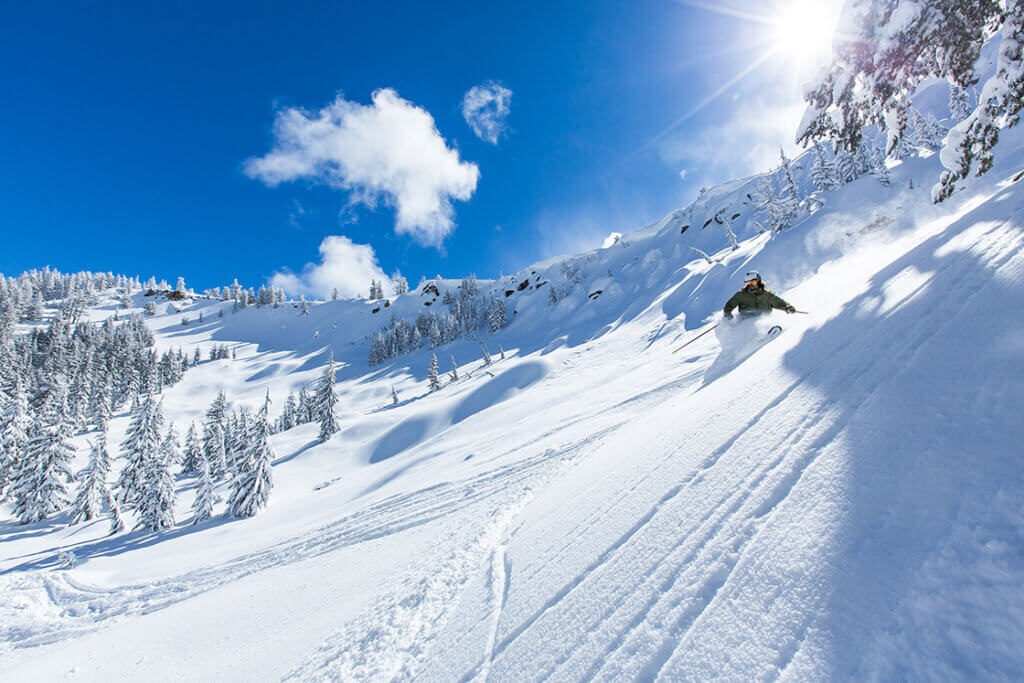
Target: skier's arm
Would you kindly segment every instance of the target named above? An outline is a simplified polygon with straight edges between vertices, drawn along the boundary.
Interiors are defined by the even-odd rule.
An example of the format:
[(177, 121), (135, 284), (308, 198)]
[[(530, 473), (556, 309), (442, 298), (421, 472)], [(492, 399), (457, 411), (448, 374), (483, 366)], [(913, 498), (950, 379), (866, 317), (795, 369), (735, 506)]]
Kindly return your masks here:
[(780, 297), (773, 293), (769, 292), (770, 297), (769, 302), (772, 308), (783, 310), (787, 312), (791, 312), (796, 311), (794, 307)]
[(723, 314), (727, 317), (731, 317), (733, 308), (734, 310), (738, 305), (737, 296), (739, 295), (734, 294), (726, 303), (723, 309)]

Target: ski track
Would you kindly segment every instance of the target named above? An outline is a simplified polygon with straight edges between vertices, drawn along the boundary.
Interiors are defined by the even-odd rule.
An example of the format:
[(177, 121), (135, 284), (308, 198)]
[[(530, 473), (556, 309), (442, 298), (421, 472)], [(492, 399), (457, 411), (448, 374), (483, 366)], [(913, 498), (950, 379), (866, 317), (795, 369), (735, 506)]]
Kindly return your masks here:
[[(815, 405), (814, 391), (801, 392), (810, 375), (789, 385), (776, 398), (663, 497), (540, 608), (509, 630), (493, 653), (519, 661), (523, 652), (511, 657), (510, 650), (521, 637), (543, 627), (546, 619), (563, 623), (569, 609), (587, 619), (574, 625), (572, 638), (562, 629), (558, 656), (546, 662), (530, 661), (530, 670), (502, 671), (502, 678), (614, 680), (626, 677), (648, 680), (667, 676), (672, 667), (684, 664), (689, 634), (720, 596), (738, 564), (746, 559), (743, 550), (775, 509), (782, 504), (823, 448), (839, 437), (852, 417), (884, 386), (898, 381), (908, 358), (912, 361), (932, 338), (947, 333), (956, 316), (970, 307), (986, 283), (1020, 250), (1023, 241), (1019, 233), (999, 224), (990, 227), (971, 245), (987, 268), (965, 267), (957, 258), (945, 262), (929, 279), (966, 294), (953, 306), (914, 318), (903, 334), (889, 334), (881, 322), (858, 339), (850, 337), (829, 353), (829, 357), (856, 359), (837, 368), (821, 368), (832, 387), (844, 387), (842, 413), (819, 403), (815, 411), (796, 410), (791, 404)], [(683, 525), (686, 507), (694, 504), (693, 492), (726, 453), (750, 433), (782, 435), (777, 441), (760, 444), (759, 452), (782, 454), (766, 463), (755, 460), (735, 487), (718, 484), (724, 495), (690, 526)], [(807, 619), (795, 625), (788, 644), (778, 650), (776, 671), (780, 676), (796, 655), (809, 630)], [(665, 553), (641, 546), (645, 536), (666, 537), (660, 527), (676, 528), (676, 540), (664, 542)], [(660, 470), (673, 458), (671, 453), (625, 491), (625, 498), (657, 472), (668, 480), (671, 474)], [(613, 512), (615, 504), (593, 511), (581, 533)], [(887, 309), (891, 316), (922, 292), (918, 288)], [(794, 414), (804, 416), (798, 423), (772, 429), (770, 425)], [(871, 346), (873, 354), (845, 353), (853, 346)], [(535, 564), (536, 572), (560, 553), (556, 552)], [(644, 568), (622, 571), (639, 562)], [(585, 606), (593, 595), (599, 603)]]
[(494, 644), (502, 611), (511, 587), (511, 569), (507, 550), (517, 527), (517, 517), (536, 494), (572, 460), (618, 429), (618, 425), (595, 433), (565, 450), (559, 458), (545, 458), (547, 466), (538, 468), (505, 489), (507, 502), (488, 514), (492, 521), (470, 541), (456, 543), (457, 548), (435, 569), (423, 572), (432, 578), (417, 582), (403, 595), (385, 596), (322, 643), (305, 661), (286, 676), (284, 680), (390, 680), (414, 678), (430, 653), (433, 641), (445, 625), (463, 587), (482, 565), (488, 565), (491, 575), (487, 584), (490, 590), (489, 635), (484, 655), (474, 677), (486, 681), (496, 654)]
[(392, 497), (291, 540), (218, 566), (205, 568), (176, 577), (147, 584), (124, 586), (106, 589), (80, 584), (61, 572), (9, 570), (0, 582), (0, 588), (8, 598), (0, 609), (0, 638), (3, 650), (29, 648), (84, 634), (125, 617), (147, 614), (257, 572), (305, 560), (342, 548), (404, 531), (477, 506), (491, 504), (506, 497), (509, 491), (536, 477), (536, 471), (577, 456), (585, 445), (614, 431), (619, 426), (611, 426), (555, 455), (548, 453), (531, 457), (460, 482), (440, 484), (411, 493)]

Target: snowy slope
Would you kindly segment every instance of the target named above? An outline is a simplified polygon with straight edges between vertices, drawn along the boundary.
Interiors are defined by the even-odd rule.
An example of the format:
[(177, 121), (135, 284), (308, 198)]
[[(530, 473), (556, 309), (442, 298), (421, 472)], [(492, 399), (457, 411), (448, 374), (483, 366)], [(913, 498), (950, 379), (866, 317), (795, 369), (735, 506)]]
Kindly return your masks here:
[[(338, 359), (342, 433), (321, 446), (311, 424), (273, 436), (275, 487), (269, 507), (253, 519), (188, 524), (193, 481), (180, 480), (176, 529), (156, 537), (135, 531), (107, 538), (105, 521), (70, 527), (63, 518), (25, 527), (0, 520), (0, 678), (14, 680), (147, 678), (231, 680), (316, 679), (540, 680), (653, 679), (1017, 678), (1024, 669), (1024, 476), (1021, 469), (1024, 321), (1012, 303), (1024, 295), (1024, 187), (1019, 180), (1021, 140), (1010, 134), (996, 169), (938, 208), (927, 191), (940, 166), (933, 155), (894, 166), (892, 189), (865, 177), (828, 194), (822, 210), (776, 238), (749, 233), (751, 179), (730, 183), (608, 248), (568, 258), (587, 273), (556, 306), (548, 306), (546, 288), (561, 281), (561, 258), (483, 285), (507, 292), (512, 325), (485, 340), (495, 358), (500, 343), (508, 356), (483, 369), (477, 342), (462, 340), (438, 350), (460, 363), (460, 379), (429, 395), (425, 375), (431, 351), (421, 350), (368, 368), (366, 337), (393, 314), (410, 318), (436, 297), (417, 290), (383, 304), (344, 300), (313, 305), (305, 317), (289, 306), (230, 312), (230, 304), (197, 300), (149, 319), (161, 349), (228, 343), (236, 359), (202, 362), (165, 394), (165, 412), (182, 433), (223, 387), (230, 401), (255, 405), (268, 389), (275, 403), (317, 377), (329, 347)], [(712, 333), (673, 355), (718, 310), (750, 267), (765, 273), (774, 289), (810, 315), (779, 317), (786, 330), (774, 341), (737, 356)], [(743, 243), (733, 252), (715, 215), (729, 217)], [(57, 570), (54, 554), (64, 548), (77, 554), (77, 568)], [(119, 444), (127, 424), (123, 414), (112, 423), (110, 444)], [(402, 402), (390, 407), (392, 385)]]

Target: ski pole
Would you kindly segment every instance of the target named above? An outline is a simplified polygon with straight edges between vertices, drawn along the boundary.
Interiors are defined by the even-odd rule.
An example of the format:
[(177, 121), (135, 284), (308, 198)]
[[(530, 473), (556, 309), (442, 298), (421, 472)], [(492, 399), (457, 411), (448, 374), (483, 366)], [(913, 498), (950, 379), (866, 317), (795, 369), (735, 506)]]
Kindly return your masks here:
[(693, 342), (715, 329), (718, 325), (717, 323), (711, 327), (687, 342), (672, 352), (674, 354), (681, 350)]

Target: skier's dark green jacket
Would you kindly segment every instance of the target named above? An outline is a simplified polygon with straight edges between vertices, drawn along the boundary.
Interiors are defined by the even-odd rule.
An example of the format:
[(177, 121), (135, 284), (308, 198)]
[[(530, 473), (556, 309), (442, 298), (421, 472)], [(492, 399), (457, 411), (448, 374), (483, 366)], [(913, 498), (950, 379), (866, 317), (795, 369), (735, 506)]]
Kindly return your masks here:
[(792, 309), (791, 305), (780, 297), (767, 290), (763, 286), (753, 290), (745, 288), (734, 294), (725, 305), (723, 311), (726, 316), (731, 315), (733, 309), (738, 307), (741, 314), (746, 315), (756, 315), (769, 312), (773, 309), (785, 310)]

